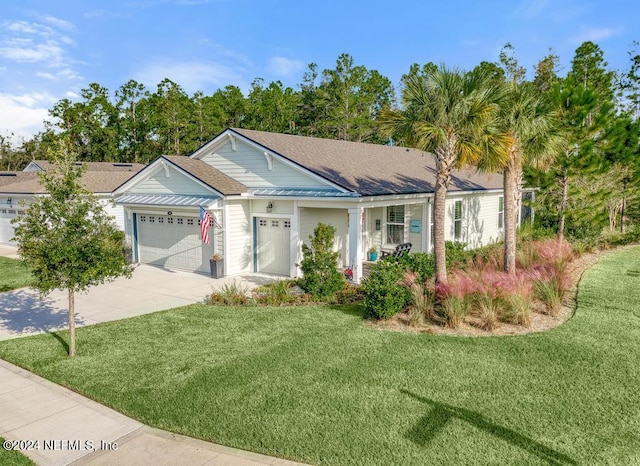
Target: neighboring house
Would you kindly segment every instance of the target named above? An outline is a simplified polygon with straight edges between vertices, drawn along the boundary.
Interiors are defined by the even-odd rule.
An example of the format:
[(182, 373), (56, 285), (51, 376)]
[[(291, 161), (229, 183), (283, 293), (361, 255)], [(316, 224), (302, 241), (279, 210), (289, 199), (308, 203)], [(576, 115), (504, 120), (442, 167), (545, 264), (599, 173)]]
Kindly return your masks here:
[[(23, 214), (26, 207), (35, 197), (47, 194), (44, 188), (39, 182), (38, 173), (53, 169), (54, 165), (48, 161), (34, 160), (21, 172), (0, 172), (0, 243), (6, 243), (13, 244), (14, 226), (10, 221), (18, 215)], [(95, 194), (104, 206), (106, 211), (115, 218), (116, 223), (123, 231), (125, 227), (123, 208), (113, 204), (112, 191), (119, 186), (145, 166), (140, 164), (98, 162), (82, 162), (87, 168), (80, 181), (84, 187)]]
[[(217, 252), (224, 257), (225, 275), (259, 272), (298, 277), (302, 243), (307, 242), (319, 221), (335, 227), (335, 249), (340, 252), (339, 266), (352, 268), (355, 280), (360, 281), (365, 253), (369, 248), (390, 249), (401, 243), (412, 242), (412, 252), (432, 250), (432, 212), (435, 177), (435, 164), (432, 155), (415, 149), (296, 136), (241, 129), (227, 129), (189, 156), (161, 156), (114, 191), (118, 205), (124, 206), (126, 235), (132, 246), (135, 261), (197, 272), (208, 272), (210, 255)], [(502, 175), (482, 174), (470, 169), (453, 173), (447, 200), (446, 236), (448, 240), (464, 242), (473, 248), (501, 239), (503, 224)], [(200, 205), (208, 210), (216, 221), (210, 230), (211, 244), (204, 244), (200, 238), (199, 217)]]

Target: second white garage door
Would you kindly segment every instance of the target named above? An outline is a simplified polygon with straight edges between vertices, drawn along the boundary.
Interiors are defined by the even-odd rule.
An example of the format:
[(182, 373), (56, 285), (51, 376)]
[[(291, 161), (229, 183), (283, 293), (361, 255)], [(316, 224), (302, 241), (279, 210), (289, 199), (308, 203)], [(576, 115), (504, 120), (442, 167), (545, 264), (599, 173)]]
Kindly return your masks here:
[(290, 276), (290, 220), (283, 218), (256, 218), (257, 238), (257, 271), (260, 272)]
[(12, 240), (14, 233), (14, 226), (10, 221), (15, 218), (18, 210), (12, 208), (10, 209), (6, 208), (2, 208), (0, 211), (0, 243), (4, 243), (15, 244)]
[[(139, 250), (139, 262), (190, 271), (205, 272), (210, 272), (209, 260), (213, 253), (213, 244), (204, 244), (200, 236), (199, 217), (189, 217), (176, 215), (170, 216), (164, 216), (137, 214), (137, 231)], [(213, 238), (213, 227), (209, 232), (209, 237)]]

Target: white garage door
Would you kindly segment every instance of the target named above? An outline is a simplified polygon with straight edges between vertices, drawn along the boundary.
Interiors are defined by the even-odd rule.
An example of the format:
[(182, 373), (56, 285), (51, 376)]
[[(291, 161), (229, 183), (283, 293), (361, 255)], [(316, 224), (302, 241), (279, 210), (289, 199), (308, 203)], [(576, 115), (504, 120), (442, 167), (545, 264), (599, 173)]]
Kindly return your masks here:
[(0, 243), (4, 243), (15, 244), (12, 240), (14, 233), (14, 226), (11, 222), (12, 219), (16, 217), (17, 210), (12, 208), (2, 208), (0, 211)]
[(271, 218), (257, 218), (257, 272), (285, 275), (290, 275), (290, 220), (281, 218), (277, 219)]
[[(143, 214), (137, 214), (137, 233), (139, 249), (139, 262), (190, 271), (210, 272), (209, 260), (213, 253), (213, 244), (204, 244), (200, 236), (199, 217), (189, 217), (176, 215), (170, 216), (163, 216)], [(209, 230), (210, 242), (213, 235), (213, 227)]]

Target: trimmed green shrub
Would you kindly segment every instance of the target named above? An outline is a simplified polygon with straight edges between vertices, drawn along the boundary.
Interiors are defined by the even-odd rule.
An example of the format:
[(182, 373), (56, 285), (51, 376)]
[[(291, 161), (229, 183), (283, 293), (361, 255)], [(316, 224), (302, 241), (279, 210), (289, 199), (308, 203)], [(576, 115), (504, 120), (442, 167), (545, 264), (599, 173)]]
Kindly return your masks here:
[(403, 287), (401, 283), (404, 273), (404, 268), (400, 265), (392, 262), (382, 261), (372, 270), (368, 278), (364, 279), (362, 283), (362, 287), (365, 297), (365, 318), (388, 319), (402, 311), (410, 298), (408, 291)]
[(473, 250), (469, 251), (465, 250), (467, 243), (446, 241), (445, 243), (446, 255), (446, 263), (448, 269), (454, 268), (464, 268), (466, 263), (467, 259), (473, 258), (477, 252)]
[(298, 285), (306, 292), (320, 299), (331, 297), (336, 295), (344, 286), (345, 280), (342, 274), (338, 269), (338, 261), (339, 253), (333, 251), (334, 238), (335, 232), (332, 226), (321, 223), (320, 222), (314, 230), (314, 235), (309, 237), (312, 245), (302, 244), (303, 259), (300, 266), (304, 276), (298, 280)]
[(418, 278), (418, 281), (424, 282), (430, 278), (435, 274), (435, 262), (432, 254), (417, 252), (419, 253), (414, 253), (404, 254), (397, 259), (397, 264), (404, 270), (412, 272), (416, 274)]

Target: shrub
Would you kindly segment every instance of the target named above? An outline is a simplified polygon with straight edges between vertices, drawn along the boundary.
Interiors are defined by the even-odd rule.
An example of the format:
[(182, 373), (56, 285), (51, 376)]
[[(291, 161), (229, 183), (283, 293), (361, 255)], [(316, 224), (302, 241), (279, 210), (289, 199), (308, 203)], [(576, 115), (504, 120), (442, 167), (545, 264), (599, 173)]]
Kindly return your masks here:
[(362, 281), (362, 288), (364, 293), (365, 317), (369, 318), (384, 319), (389, 319), (402, 310), (407, 303), (409, 298), (407, 291), (401, 284), (404, 272), (402, 267), (397, 264), (390, 262), (382, 261), (373, 268), (369, 276)]
[[(397, 264), (405, 270), (415, 273), (419, 281), (424, 282), (435, 275), (435, 264), (433, 255), (428, 253), (419, 253), (404, 254), (397, 259)], [(385, 261), (389, 259), (386, 257)]]
[(338, 269), (338, 261), (339, 253), (332, 250), (333, 246), (335, 233), (333, 227), (320, 222), (314, 230), (314, 235), (309, 237), (311, 242), (311, 246), (302, 245), (303, 259), (300, 265), (304, 276), (298, 280), (299, 286), (306, 292), (321, 299), (333, 296), (344, 287), (345, 279)]
[(456, 268), (464, 268), (467, 259), (474, 257), (475, 251), (465, 251), (466, 243), (445, 241), (446, 259), (447, 269)]
[(208, 304), (217, 305), (245, 305), (248, 303), (249, 299), (247, 295), (248, 288), (245, 287), (233, 280), (231, 283), (227, 283), (216, 289), (214, 289), (208, 301)]
[(345, 283), (343, 289), (339, 291), (336, 295), (335, 300), (337, 304), (350, 304), (364, 301), (364, 297), (365, 297), (363, 288), (359, 286), (349, 283)]

